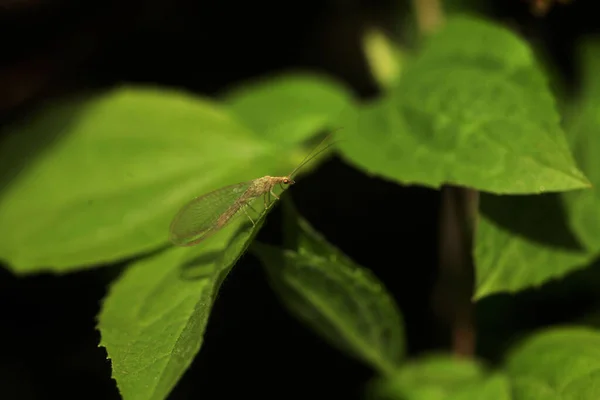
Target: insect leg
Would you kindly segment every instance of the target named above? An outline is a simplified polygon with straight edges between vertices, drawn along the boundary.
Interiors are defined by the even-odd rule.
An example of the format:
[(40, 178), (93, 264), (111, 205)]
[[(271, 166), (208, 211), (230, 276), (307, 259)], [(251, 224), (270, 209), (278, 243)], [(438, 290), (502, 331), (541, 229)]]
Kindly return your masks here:
[(242, 208), (247, 217), (249, 218), (253, 225), (254, 226), (255, 226), (255, 222), (254, 221), (250, 216), (247, 211), (247, 207), (250, 205), (247, 204), (242, 207)]
[(278, 200), (280, 200), (279, 196), (278, 196), (273, 192), (273, 188), (272, 190), (271, 188), (270, 193), (271, 194)]
[(250, 203), (247, 203), (246, 206), (250, 208), (256, 215), (259, 215), (259, 212), (253, 207), (252, 206)]

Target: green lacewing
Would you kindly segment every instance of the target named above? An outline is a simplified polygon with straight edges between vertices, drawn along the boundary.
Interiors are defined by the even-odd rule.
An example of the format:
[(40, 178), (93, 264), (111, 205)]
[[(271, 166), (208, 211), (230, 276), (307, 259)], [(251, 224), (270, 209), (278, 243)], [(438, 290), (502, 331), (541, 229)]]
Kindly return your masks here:
[(284, 190), (291, 185), (295, 184), (293, 177), (300, 168), (335, 143), (331, 143), (311, 156), (314, 151), (329, 138), (331, 133), (317, 145), (292, 172), (286, 176), (266, 176), (252, 180), (224, 187), (195, 198), (183, 206), (171, 221), (169, 238), (172, 243), (178, 246), (193, 246), (208, 238), (226, 226), (243, 212), (249, 218), (254, 226), (255, 222), (250, 216), (247, 209), (252, 208), (251, 202), (259, 197), (263, 196), (265, 208), (270, 204), (272, 196), (279, 201), (279, 196), (274, 193), (273, 189), (278, 185)]

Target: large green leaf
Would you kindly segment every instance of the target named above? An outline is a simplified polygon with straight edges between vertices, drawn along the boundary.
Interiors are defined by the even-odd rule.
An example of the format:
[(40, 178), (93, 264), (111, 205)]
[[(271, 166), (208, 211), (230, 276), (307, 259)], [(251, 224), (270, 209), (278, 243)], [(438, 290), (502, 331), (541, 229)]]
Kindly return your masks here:
[(331, 127), (332, 123), (338, 118), (339, 114), (348, 104), (351, 98), (350, 93), (342, 86), (333, 80), (324, 76), (298, 73), (288, 73), (266, 78), (238, 86), (224, 94), (222, 98), (231, 111), (249, 126), (266, 137), (280, 141), (285, 144), (292, 143), (302, 140), (320, 130)]
[(506, 400), (512, 399), (509, 381), (502, 373), (491, 374), (474, 361), (463, 359), (459, 359), (445, 355), (430, 355), (410, 362), (398, 370), (391, 376), (378, 379), (371, 387), (370, 399), (393, 400)]
[(476, 245), (477, 284), (476, 297), (481, 297), (498, 292), (512, 292), (541, 284), (551, 279), (559, 278), (570, 272), (587, 266), (600, 253), (600, 198), (598, 188), (600, 184), (600, 137), (597, 133), (600, 127), (600, 79), (597, 72), (600, 67), (600, 42), (590, 42), (584, 48), (583, 64), (584, 68), (582, 97), (570, 110), (567, 125), (568, 138), (577, 161), (593, 184), (593, 189), (564, 193), (557, 195), (512, 197), (482, 196), (481, 203), (482, 216), (477, 230)]
[(170, 219), (181, 206), (192, 198), (222, 186), (263, 176), (287, 173), (306, 152), (291, 143), (275, 148), (272, 140), (266, 140), (246, 128), (210, 101), (173, 91), (144, 88), (120, 88), (95, 96), (68, 100), (44, 109), (13, 128), (0, 147), (0, 178), (3, 188), (0, 194), (0, 258), (8, 263), (16, 273), (44, 271), (65, 272), (86, 265), (108, 262), (152, 250), (166, 244)]
[(600, 387), (598, 383), (600, 379), (600, 335), (597, 331), (585, 328), (574, 328), (563, 327), (541, 332), (528, 339), (511, 353), (506, 363), (506, 369), (511, 379), (515, 399), (522, 400), (595, 400), (600, 398)]
[(449, 20), (446, 26), (429, 41), (419, 56), (407, 63), (398, 82), (383, 98), (368, 105), (349, 108), (341, 118), (345, 127), (345, 139), (339, 145), (346, 160), (368, 172), (406, 184), (421, 184), (436, 188), (443, 184), (466, 186), (489, 192), (521, 194), (571, 190), (590, 186), (588, 180), (576, 167), (559, 123), (559, 117), (551, 94), (528, 46), (510, 31), (487, 22), (471, 18), (459, 17)]
[(112, 362), (113, 376), (124, 399), (164, 399), (186, 370), (201, 347), (203, 336), (215, 297), (223, 280), (259, 230), (268, 211), (266, 210), (253, 229), (248, 221), (240, 229), (240, 222), (230, 226), (199, 246), (188, 248), (172, 248), (133, 264), (114, 284), (104, 301), (98, 325), (101, 335), (101, 345), (105, 347)]
[(271, 246), (254, 244), (253, 249), (262, 261), (273, 287), (286, 306), (297, 316), (334, 346), (362, 360), (382, 373), (389, 373), (401, 362), (404, 352), (404, 339), (402, 319), (394, 301), (381, 282), (368, 270), (357, 265), (313, 230), (308, 223), (296, 214), (288, 203), (286, 218), (286, 224), (288, 251)]

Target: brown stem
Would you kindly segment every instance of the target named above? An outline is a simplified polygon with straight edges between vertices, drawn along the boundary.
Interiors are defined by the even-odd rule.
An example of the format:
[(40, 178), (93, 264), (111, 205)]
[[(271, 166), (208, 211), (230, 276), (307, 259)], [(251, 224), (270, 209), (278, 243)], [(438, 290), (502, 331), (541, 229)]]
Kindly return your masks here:
[(440, 260), (438, 281), (434, 292), (435, 306), (449, 323), (452, 333), (452, 348), (454, 353), (459, 356), (468, 357), (474, 355), (476, 339), (474, 321), (474, 307), (472, 301), (474, 278), (474, 262), (472, 252), (475, 221), (477, 215), (479, 195), (475, 190), (451, 186), (444, 186), (441, 191), (441, 201), (439, 249)]
[[(474, 278), (474, 262), (472, 254), (474, 229), (478, 206), (479, 195), (477, 191), (460, 187), (446, 186), (441, 189), (441, 201), (439, 251), (440, 260), (439, 265), (439, 277), (433, 292), (434, 307), (441, 313), (443, 318), (449, 323), (452, 334), (452, 350), (457, 356), (470, 357), (475, 353), (476, 333), (474, 322), (474, 307), (472, 301)], [(440, 0), (413, 0), (413, 5), (415, 12), (419, 30), (422, 35), (427, 35), (433, 32), (443, 24), (443, 12)]]
[(443, 12), (440, 0), (413, 0), (413, 5), (417, 20), (419, 31), (423, 34), (428, 34), (433, 32), (440, 27), (443, 22)]

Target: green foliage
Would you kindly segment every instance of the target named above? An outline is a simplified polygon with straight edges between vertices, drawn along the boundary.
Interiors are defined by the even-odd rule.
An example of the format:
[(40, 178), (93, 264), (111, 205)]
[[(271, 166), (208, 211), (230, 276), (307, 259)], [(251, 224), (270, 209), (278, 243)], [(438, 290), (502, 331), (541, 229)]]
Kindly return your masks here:
[(323, 76), (308, 76), (304, 74), (290, 73), (241, 85), (230, 90), (221, 97), (230, 110), (249, 126), (266, 138), (275, 141), (280, 141), (284, 144), (292, 144), (309, 136), (320, 130), (330, 127), (337, 116), (349, 104), (351, 97), (344, 87), (332, 80)]
[(580, 244), (577, 238), (572, 232), (566, 220), (565, 211), (560, 196), (553, 194), (548, 195), (504, 197), (485, 195), (481, 198), (481, 216), (478, 226), (475, 251), (477, 280), (475, 298), (481, 298), (499, 292), (514, 292), (530, 287), (537, 287), (551, 279), (556, 279), (576, 269), (584, 267), (592, 260), (591, 256)]
[(597, 399), (600, 394), (600, 389), (597, 383), (600, 378), (598, 365), (600, 361), (600, 332), (586, 328), (560, 327), (533, 335), (517, 346), (513, 348), (504, 366), (497, 370), (491, 370), (476, 362), (443, 355), (426, 356), (414, 361), (410, 361), (390, 376), (378, 379), (371, 387), (371, 398), (386, 400), (505, 400), (519, 400), (574, 399), (587, 400)]
[(395, 83), (401, 74), (402, 63), (405, 56), (400, 50), (398, 46), (394, 46), (389, 37), (379, 30), (372, 27), (364, 33), (362, 45), (374, 79), (383, 87), (389, 86)]
[(594, 185), (591, 189), (551, 195), (535, 196), (503, 197), (488, 195), (482, 196), (481, 206), (482, 216), (478, 228), (476, 243), (477, 285), (477, 298), (499, 292), (513, 292), (544, 283), (550, 279), (559, 278), (572, 271), (585, 267), (600, 254), (600, 204), (598, 193), (600, 177), (597, 161), (600, 157), (600, 137), (596, 133), (600, 127), (599, 111), (600, 107), (600, 79), (597, 73), (600, 62), (600, 45), (596, 42), (587, 42), (583, 49), (583, 81), (585, 90), (577, 104), (570, 112), (566, 124), (567, 137), (578, 163)]
[[(0, 255), (18, 274), (42, 271), (65, 272), (90, 265), (114, 261), (159, 248), (167, 243), (169, 222), (182, 203), (204, 192), (229, 184), (279, 172), (285, 173), (295, 165), (290, 160), (294, 147), (280, 148), (251, 131), (210, 101), (171, 91), (136, 88), (122, 88), (88, 98), (68, 100), (57, 106), (44, 109), (20, 126), (14, 128), (16, 132), (0, 145), (1, 169), (12, 174), (10, 182), (0, 197), (0, 226), (12, 228), (1, 233)], [(17, 165), (27, 153), (37, 151), (36, 160), (24, 165)], [(35, 149), (43, 140), (50, 141), (43, 149)]]
[(468, 360), (457, 359), (444, 354), (436, 354), (422, 357), (418, 360), (409, 362), (395, 372), (392, 376), (380, 379), (372, 384), (370, 399), (393, 400), (493, 400), (511, 400), (510, 385), (505, 375), (501, 373), (491, 373), (487, 371), (478, 363)]
[(373, 368), (377, 376), (368, 395), (375, 399), (433, 400), (504, 399), (597, 399), (600, 334), (592, 329), (562, 328), (535, 334), (511, 352), (504, 366), (494, 370), (475, 362), (441, 356), (406, 359), (403, 319), (391, 294), (369, 269), (356, 263), (316, 232), (293, 208), (290, 201), (284, 203), (284, 247), (252, 242), (270, 209), (264, 210), (256, 226), (241, 218), (195, 248), (167, 248), (169, 221), (185, 202), (210, 190), (263, 176), (287, 174), (305, 156), (320, 131), (343, 127), (337, 148), (344, 161), (364, 172), (402, 184), (417, 184), (435, 189), (447, 183), (483, 191), (475, 239), (476, 299), (500, 292), (515, 292), (540, 285), (590, 265), (600, 253), (599, 139), (600, 119), (600, 45), (593, 41), (584, 48), (584, 91), (565, 115), (564, 132), (554, 99), (529, 46), (514, 33), (481, 19), (454, 17), (410, 59), (402, 57), (406, 51), (380, 35), (366, 37), (365, 46), (374, 78), (382, 85), (382, 96), (366, 104), (358, 102), (343, 85), (323, 76), (297, 73), (284, 74), (232, 88), (217, 101), (159, 88), (124, 87), (47, 106), (12, 127), (0, 145), (0, 258), (14, 273), (69, 272), (133, 258), (123, 275), (116, 279), (103, 303), (97, 324), (123, 399), (165, 399), (200, 350), (213, 303), (225, 276), (250, 246), (262, 263), (271, 286), (288, 310), (333, 346)]
[(381, 373), (389, 373), (401, 362), (404, 350), (402, 320), (394, 301), (381, 282), (368, 270), (355, 264), (339, 250), (327, 242), (303, 219), (297, 216), (290, 203), (288, 204), (286, 229), (287, 237), (287, 249), (283, 250), (272, 246), (255, 244), (255, 251), (264, 265), (272, 286), (289, 310), (320, 334), (333, 345), (346, 352), (363, 360)]
[(123, 397), (127, 399), (164, 399), (191, 363), (201, 346), (204, 332), (212, 306), (220, 286), (237, 259), (242, 255), (262, 225), (265, 216), (269, 210), (265, 210), (253, 229), (232, 225), (217, 234), (203, 246), (170, 249), (133, 263), (123, 276), (114, 284), (105, 300), (99, 318), (98, 328), (102, 335), (101, 345), (105, 347), (112, 362), (113, 376)]
[(560, 125), (554, 102), (531, 52), (525, 43), (507, 30), (473, 19), (460, 17), (448, 22), (445, 28), (435, 35), (416, 58), (408, 62), (397, 82), (382, 97), (366, 107), (349, 108), (342, 117), (346, 140), (340, 143), (342, 154), (347, 161), (367, 172), (405, 184), (419, 184), (437, 188), (443, 184), (466, 186), (489, 192), (518, 194), (586, 188), (590, 184), (574, 163)]
[(506, 369), (513, 384), (513, 392), (516, 399), (532, 399), (547, 400), (562, 399), (592, 400), (600, 398), (600, 387), (598, 383), (600, 376), (600, 334), (597, 330), (563, 327), (542, 332), (528, 339), (511, 353), (506, 364)]

